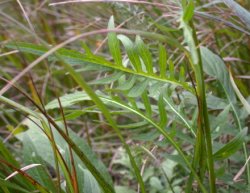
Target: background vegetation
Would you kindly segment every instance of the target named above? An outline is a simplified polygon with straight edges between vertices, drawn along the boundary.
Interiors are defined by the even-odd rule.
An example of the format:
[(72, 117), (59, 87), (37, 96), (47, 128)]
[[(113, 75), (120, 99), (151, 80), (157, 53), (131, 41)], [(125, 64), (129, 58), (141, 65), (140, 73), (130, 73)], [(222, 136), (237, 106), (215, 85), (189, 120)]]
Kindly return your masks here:
[(101, 0), (64, 2), (44, 0), (1, 0), (0, 5), (1, 49), (0, 58), (1, 64), (0, 73), (1, 79), (0, 86), (0, 192), (8, 193), (17, 192), (122, 193), (209, 192), (250, 192), (249, 139), (250, 63), (250, 1), (216, 0), (197, 0), (107, 1)]

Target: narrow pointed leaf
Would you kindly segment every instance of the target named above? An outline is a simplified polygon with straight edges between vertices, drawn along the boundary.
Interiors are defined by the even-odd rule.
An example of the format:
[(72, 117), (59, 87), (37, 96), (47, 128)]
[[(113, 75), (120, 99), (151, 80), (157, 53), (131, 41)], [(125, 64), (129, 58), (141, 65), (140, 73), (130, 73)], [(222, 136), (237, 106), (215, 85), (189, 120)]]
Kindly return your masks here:
[(129, 92), (128, 95), (130, 97), (139, 97), (145, 90), (146, 89), (149, 82), (148, 80), (144, 81), (143, 81), (139, 83), (138, 83), (133, 87), (132, 88)]
[(133, 66), (137, 72), (143, 71), (142, 70), (142, 68), (139, 56), (137, 52), (136, 46), (135, 45), (127, 36), (123, 35), (118, 35), (118, 39), (122, 42), (123, 46), (124, 46), (130, 61)]
[(149, 50), (144, 43), (140, 36), (136, 36), (136, 44), (138, 52), (144, 63), (146, 67), (147, 72), (151, 74), (153, 73), (153, 67), (152, 56)]
[(113, 82), (118, 80), (124, 73), (122, 72), (114, 72), (113, 74), (107, 77), (101, 78), (97, 80), (95, 80), (89, 83), (90, 84), (109, 84)]
[(232, 155), (239, 149), (241, 148), (245, 138), (247, 134), (248, 128), (246, 127), (239, 133), (228, 143), (216, 152), (213, 155), (214, 159), (219, 160), (223, 160), (228, 158)]
[[(113, 57), (115, 64), (120, 65), (118, 66), (122, 66), (122, 57), (120, 49), (120, 43), (115, 32), (110, 32), (108, 35), (108, 43), (110, 52)], [(108, 24), (108, 29), (115, 29), (114, 18), (115, 17), (111, 16)]]
[(160, 75), (163, 79), (164, 78), (166, 77), (167, 65), (167, 54), (166, 49), (161, 43), (159, 46), (159, 59)]
[(193, 0), (190, 0), (187, 6), (185, 7), (183, 15), (183, 19), (185, 22), (189, 22), (193, 16), (194, 14), (194, 4)]
[(225, 4), (232, 9), (235, 13), (242, 21), (248, 28), (249, 30), (250, 28), (250, 12), (248, 11), (239, 4), (233, 0), (224, 0)]

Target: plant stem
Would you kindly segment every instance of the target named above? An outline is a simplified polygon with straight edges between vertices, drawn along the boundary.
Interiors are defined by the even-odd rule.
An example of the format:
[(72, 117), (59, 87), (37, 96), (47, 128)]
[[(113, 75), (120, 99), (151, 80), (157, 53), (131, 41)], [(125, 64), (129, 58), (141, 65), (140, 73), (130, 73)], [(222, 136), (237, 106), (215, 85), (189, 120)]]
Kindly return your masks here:
[[(191, 20), (190, 22), (190, 26), (192, 29), (192, 33), (193, 39), (195, 43), (198, 56), (198, 64), (195, 64), (194, 67), (195, 76), (197, 85), (198, 103), (200, 107), (199, 108), (199, 115), (201, 119), (201, 122), (200, 122), (202, 130), (201, 132), (204, 134), (205, 140), (206, 152), (207, 150), (205, 157), (207, 157), (207, 161), (209, 173), (209, 181), (210, 189), (211, 193), (215, 193), (216, 191), (216, 182), (215, 184), (216, 179), (214, 171), (214, 165), (212, 147), (211, 135), (210, 126), (207, 107), (205, 89), (205, 84), (203, 74), (203, 69), (200, 50), (199, 47), (199, 43), (196, 34), (196, 30)], [(204, 176), (204, 174), (205, 170), (201, 159), (201, 170), (200, 177)]]

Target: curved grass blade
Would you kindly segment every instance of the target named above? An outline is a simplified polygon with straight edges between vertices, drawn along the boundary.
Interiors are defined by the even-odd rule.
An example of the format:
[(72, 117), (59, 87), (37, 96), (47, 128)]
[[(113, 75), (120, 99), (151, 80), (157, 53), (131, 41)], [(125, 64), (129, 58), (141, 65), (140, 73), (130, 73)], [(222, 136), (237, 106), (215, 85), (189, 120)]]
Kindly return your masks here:
[(245, 128), (233, 138), (230, 142), (225, 145), (220, 149), (213, 154), (214, 159), (219, 160), (223, 160), (228, 158), (232, 155), (241, 147), (244, 142), (244, 140), (247, 134), (248, 129), (247, 127)]
[[(46, 112), (44, 115), (45, 116), (47, 120), (45, 122), (43, 117), (42, 117), (37, 113), (33, 111), (32, 111), (26, 107), (19, 104), (5, 97), (1, 96), (0, 97), (0, 101), (1, 101), (14, 107), (22, 111), (23, 112), (28, 114), (36, 118), (37, 118), (45, 123), (50, 122), (59, 133), (64, 139), (71, 147), (85, 165), (96, 179), (100, 186), (101, 186), (105, 193), (114, 193), (113, 187), (109, 184), (96, 168), (80, 148), (75, 143), (71, 138), (66, 135), (52, 119), (51, 117), (47, 116)], [(44, 111), (42, 109), (38, 109), (42, 112)]]
[(230, 80), (233, 88), (236, 94), (243, 105), (248, 114), (250, 114), (250, 105), (247, 101), (242, 95), (235, 82), (233, 78), (231, 70), (229, 70)]
[[(146, 116), (139, 111), (125, 104), (120, 101), (102, 96), (99, 95), (99, 97), (104, 103), (116, 105), (117, 107), (122, 108), (136, 114), (156, 128), (164, 137), (169, 140), (169, 141), (176, 149), (178, 151), (185, 162), (186, 164), (194, 175), (200, 185), (203, 192), (207, 192), (203, 186), (200, 182), (199, 178), (193, 169), (190, 163), (183, 152), (178, 145), (168, 134), (164, 129), (157, 124), (150, 118)], [(54, 106), (55, 108), (58, 108), (58, 106), (56, 107), (55, 102), (55, 101), (50, 103), (50, 106)], [(64, 100), (62, 96), (62, 98), (60, 99), (62, 103), (62, 107), (64, 103), (63, 102)], [(82, 92), (84, 96), (86, 93)], [(89, 96), (89, 99), (85, 99), (87, 100), (91, 100)]]
[[(121, 132), (117, 126), (116, 122), (113, 119), (108, 109), (105, 105), (92, 89), (89, 86), (81, 76), (81, 75), (76, 72), (75, 71), (71, 66), (66, 63), (64, 63), (64, 66), (68, 71), (72, 77), (78, 84), (89, 96), (92, 100), (98, 107), (101, 111), (109, 123), (115, 131), (117, 135), (121, 141), (125, 149), (128, 154), (131, 164), (133, 168), (140, 187), (141, 192), (144, 193), (146, 192), (144, 183), (138, 167), (132, 154), (129, 147), (126, 142), (121, 133)], [(102, 188), (106, 188), (105, 185), (107, 184), (105, 180), (103, 185), (105, 186)], [(103, 183), (104, 178), (99, 182)], [(112, 192), (114, 191), (113, 188), (108, 191), (112, 190)], [(95, 176), (96, 178), (98, 177), (96, 176)]]
[(249, 30), (250, 28), (250, 12), (248, 11), (239, 4), (236, 2), (232, 0), (224, 0), (225, 4), (233, 10), (236, 14), (248, 28)]

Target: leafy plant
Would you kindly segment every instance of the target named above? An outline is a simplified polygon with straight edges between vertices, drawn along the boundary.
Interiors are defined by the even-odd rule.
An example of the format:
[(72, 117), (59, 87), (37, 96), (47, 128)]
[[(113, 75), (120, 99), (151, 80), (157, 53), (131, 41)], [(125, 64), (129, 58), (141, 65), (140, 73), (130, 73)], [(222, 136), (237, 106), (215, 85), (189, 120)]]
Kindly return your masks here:
[[(107, 193), (140, 192), (204, 192), (237, 191), (246, 189), (250, 181), (250, 170), (248, 164), (247, 136), (248, 130), (246, 122), (249, 109), (249, 103), (239, 90), (245, 87), (243, 82), (235, 82), (233, 68), (228, 69), (222, 57), (226, 54), (220, 46), (221, 40), (216, 40), (218, 45), (204, 45), (197, 29), (197, 16), (210, 16), (206, 12), (214, 3), (201, 5), (203, 1), (183, 0), (166, 5), (178, 10), (173, 16), (173, 21), (163, 25), (160, 21), (151, 23), (153, 16), (147, 14), (146, 22), (155, 29), (149, 31), (120, 29), (115, 24), (115, 16), (110, 16), (107, 28), (77, 35), (53, 47), (44, 42), (40, 44), (12, 41), (6, 44), (5, 48), (18, 51), (23, 61), (39, 56), (14, 78), (7, 73), (3, 74), (2, 80), (8, 84), (0, 91), (3, 95), (11, 86), (22, 95), (22, 102), (16, 102), (14, 97), (0, 95), (0, 102), (6, 103), (3, 120), (11, 120), (8, 128), (15, 137), (13, 142), (8, 142), (11, 148), (14, 144), (21, 144), (20, 150), (16, 151), (7, 149), (7, 143), (0, 142), (0, 175), (1, 191), (6, 192), (18, 191), (23, 192), (39, 191), (44, 192), (103, 192)], [(35, 67), (41, 70), (39, 66), (41, 61), (45, 62), (50, 70), (49, 76), (54, 84), (62, 86), (64, 92), (57, 91), (54, 86), (46, 90), (47, 100), (43, 99), (31, 75), (29, 77), (30, 96), (27, 89), (16, 85), (16, 81)], [(83, 43), (78, 39), (98, 34), (106, 34), (107, 45), (101, 54), (96, 54), (88, 42)], [(234, 11), (239, 19), (248, 26), (247, 11), (235, 1), (224, 1)], [(242, 176), (246, 183), (235, 183), (233, 175), (238, 172), (235, 167), (244, 164), (247, 176)], [(242, 34), (246, 29), (228, 21), (224, 22), (239, 31), (232, 32), (227, 28), (225, 38), (231, 38), (229, 33)], [(154, 14), (162, 13), (162, 3), (148, 3), (154, 5)], [(83, 53), (68, 45), (77, 40)], [(78, 120), (85, 120), (83, 132), (79, 129)], [(18, 58), (10, 57), (11, 61), (18, 65)], [(221, 52), (211, 51), (214, 47), (219, 48)], [(111, 5), (117, 10), (120, 3)], [(147, 7), (134, 6), (147, 11)], [(210, 77), (214, 81), (206, 81)], [(48, 29), (49, 38), (52, 34)], [(68, 88), (78, 88), (69, 91)], [(18, 120), (14, 117), (18, 113)], [(250, 35), (246, 32), (243, 36)], [(78, 136), (83, 133), (83, 137)]]

